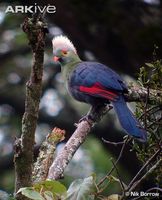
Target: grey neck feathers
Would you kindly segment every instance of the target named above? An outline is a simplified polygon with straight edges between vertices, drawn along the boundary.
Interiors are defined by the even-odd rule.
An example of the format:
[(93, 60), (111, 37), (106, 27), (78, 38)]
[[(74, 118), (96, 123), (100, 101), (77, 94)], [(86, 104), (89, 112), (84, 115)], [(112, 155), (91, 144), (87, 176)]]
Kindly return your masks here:
[(76, 68), (77, 64), (81, 62), (80, 58), (78, 57), (79, 58), (74, 61), (69, 62), (65, 64), (62, 64), (61, 66), (61, 70), (64, 82), (68, 81), (69, 77), (69, 76), (74, 69)]

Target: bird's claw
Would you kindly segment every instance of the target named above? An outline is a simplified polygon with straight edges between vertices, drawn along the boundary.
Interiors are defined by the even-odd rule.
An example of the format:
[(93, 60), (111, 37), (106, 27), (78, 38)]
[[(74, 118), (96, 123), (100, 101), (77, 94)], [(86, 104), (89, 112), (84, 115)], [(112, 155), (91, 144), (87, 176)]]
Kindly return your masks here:
[(80, 122), (73, 124), (77, 127), (79, 126), (77, 125), (83, 121), (85, 121), (89, 123), (89, 125), (91, 125), (95, 122), (94, 121), (91, 115), (86, 115), (82, 117), (79, 121)]
[(88, 121), (94, 122), (94, 120), (92, 116), (88, 114), (84, 116), (79, 120), (79, 123), (83, 121), (85, 121), (90, 122)]

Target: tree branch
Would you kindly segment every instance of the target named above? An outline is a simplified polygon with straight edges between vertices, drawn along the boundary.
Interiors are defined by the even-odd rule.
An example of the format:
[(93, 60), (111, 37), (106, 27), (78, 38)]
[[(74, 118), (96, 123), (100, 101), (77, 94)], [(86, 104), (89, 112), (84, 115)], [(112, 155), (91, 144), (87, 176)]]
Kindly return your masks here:
[(126, 101), (131, 102), (146, 102), (147, 99), (147, 103), (154, 105), (156, 104), (157, 105), (162, 105), (162, 91), (159, 90), (149, 89), (149, 98), (148, 95), (148, 89), (140, 86), (136, 86), (130, 85), (129, 87), (128, 94), (125, 94)]
[[(123, 154), (125, 146), (126, 146), (127, 142), (129, 142), (129, 140), (130, 140), (128, 136), (127, 137), (123, 143), (122, 147), (121, 148), (120, 153), (115, 163), (113, 164), (116, 166), (121, 158)], [(105, 176), (101, 179), (97, 185), (97, 187), (101, 186), (104, 182), (114, 170), (116, 168), (113, 166), (110, 171), (105, 175), (107, 176)]]
[(150, 157), (147, 161), (142, 167), (131, 181), (128, 186), (126, 190), (127, 191), (129, 191), (130, 192), (132, 187), (136, 180), (144, 170), (145, 168), (146, 170), (146, 168), (151, 162), (151, 161), (157, 157), (157, 154), (158, 156), (161, 151), (161, 148), (157, 150), (152, 156), (153, 157)]
[[(14, 157), (15, 167), (15, 174), (16, 178), (15, 185), (15, 193), (22, 187), (31, 186), (32, 182), (33, 158), (33, 151), (35, 140), (35, 131), (37, 123), (39, 106), (40, 99), (42, 91), (42, 85), (43, 65), (44, 57), (45, 35), (46, 25), (42, 19), (38, 19), (34, 22), (32, 18), (26, 18), (22, 26), (23, 30), (27, 34), (28, 38), (33, 54), (33, 62), (31, 70), (30, 78), (26, 85), (26, 89), (25, 112), (22, 121), (22, 132), (21, 139), (17, 139), (15, 143), (15, 153)], [(18, 194), (16, 198), (22, 200), (23, 198)]]
[(162, 161), (162, 159), (159, 160), (145, 173), (140, 179), (135, 182), (134, 183), (130, 189), (129, 190), (129, 191), (133, 191), (140, 183), (141, 185), (141, 182), (145, 180), (149, 175), (153, 173), (155, 169), (157, 169), (160, 165), (161, 167)]
[(56, 145), (63, 140), (64, 140), (65, 131), (55, 127), (50, 134), (48, 134), (45, 140), (42, 144), (40, 148), (40, 151), (38, 156), (37, 159), (36, 163), (34, 164), (33, 177), (33, 181), (34, 183), (39, 182), (46, 180), (48, 173), (50, 167), (53, 161), (54, 154), (56, 149)]
[(92, 125), (90, 125), (90, 123), (86, 121), (82, 121), (78, 126), (78, 127), (66, 144), (63, 149), (61, 153), (57, 156), (50, 168), (49, 170), (48, 179), (58, 179), (63, 177), (63, 174), (64, 170), (69, 162), (72, 158), (74, 154), (81, 144), (85, 141), (86, 137), (90, 130)]
[(63, 176), (64, 169), (65, 169), (72, 157), (79, 147), (85, 140), (88, 133), (89, 133), (95, 122), (100, 120), (100, 119), (105, 113), (106, 112), (111, 109), (106, 106), (103, 106), (99, 105), (98, 107), (94, 108), (91, 109), (88, 114), (92, 116), (94, 121), (93, 121), (89, 119), (81, 121), (77, 126), (77, 128), (60, 153), (56, 158), (51, 166), (49, 170), (48, 177), (48, 179), (52, 179), (54, 180), (62, 178)]

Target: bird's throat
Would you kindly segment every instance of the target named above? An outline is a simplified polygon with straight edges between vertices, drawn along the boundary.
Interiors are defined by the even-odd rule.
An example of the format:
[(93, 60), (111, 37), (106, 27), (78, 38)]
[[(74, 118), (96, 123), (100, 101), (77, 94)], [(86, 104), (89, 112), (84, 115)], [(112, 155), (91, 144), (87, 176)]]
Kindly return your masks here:
[(63, 77), (64, 82), (68, 81), (70, 75), (75, 68), (76, 68), (77, 64), (78, 64), (82, 61), (80, 60), (76, 60), (78, 61), (71, 62), (61, 66), (62, 77)]

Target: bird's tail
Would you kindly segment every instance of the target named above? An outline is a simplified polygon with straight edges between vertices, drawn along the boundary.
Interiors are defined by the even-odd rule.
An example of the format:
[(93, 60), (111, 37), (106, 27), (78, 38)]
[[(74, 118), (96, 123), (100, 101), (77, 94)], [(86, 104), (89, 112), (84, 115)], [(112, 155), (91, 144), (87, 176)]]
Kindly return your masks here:
[(120, 96), (120, 99), (116, 101), (113, 101), (112, 103), (116, 112), (118, 116), (118, 118), (122, 127), (125, 129), (128, 134), (135, 137), (142, 142), (146, 142), (147, 138), (147, 136), (146, 131), (142, 128), (140, 124), (133, 114), (129, 109), (123, 97), (124, 96)]

